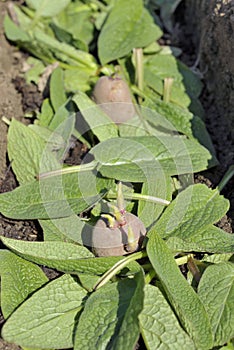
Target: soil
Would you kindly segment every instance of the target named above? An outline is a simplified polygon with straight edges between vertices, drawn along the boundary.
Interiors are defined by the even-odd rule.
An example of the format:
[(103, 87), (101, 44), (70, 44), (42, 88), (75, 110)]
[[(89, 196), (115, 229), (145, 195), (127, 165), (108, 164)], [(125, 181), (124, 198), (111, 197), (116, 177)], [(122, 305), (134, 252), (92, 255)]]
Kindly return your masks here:
[[(5, 2), (0, 2), (0, 107), (0, 118), (4, 116), (9, 119), (13, 117), (27, 124), (29, 120), (24, 118), (24, 113), (36, 110), (40, 107), (42, 97), (36, 86), (32, 85), (26, 85), (23, 76), (23, 63), (28, 55), (19, 51), (5, 39), (2, 25), (8, 2)], [(196, 175), (195, 181), (201, 183), (205, 183), (208, 187), (215, 188), (218, 184), (229, 166), (234, 163), (234, 141), (228, 124), (221, 116), (215, 105), (215, 97), (208, 88), (208, 81), (200, 98), (205, 109), (207, 127), (214, 144), (220, 165), (212, 169)], [(36, 240), (41, 237), (41, 230), (35, 221), (18, 221), (9, 219), (0, 215), (0, 234), (17, 239), (28, 240)], [(181, 14), (185, 10), (181, 6), (175, 19), (179, 22), (173, 35), (168, 37), (170, 41), (183, 49), (182, 60), (191, 67), (196, 60), (196, 49), (193, 38), (192, 33), (185, 34), (185, 24)], [(7, 157), (7, 125), (0, 119), (0, 192), (5, 192), (10, 191), (17, 186), (17, 182), (13, 173)], [(234, 232), (234, 177), (225, 187), (222, 193), (230, 202), (230, 210), (217, 225), (229, 233)], [(20, 347), (7, 343), (0, 339), (0, 350), (20, 350)], [(77, 145), (70, 155), (71, 159), (67, 160), (70, 164), (74, 164), (74, 157), (78, 157), (82, 149), (80, 145)], [(46, 273), (52, 278), (56, 276), (53, 271), (47, 268)], [(5, 321), (0, 314), (0, 325)]]

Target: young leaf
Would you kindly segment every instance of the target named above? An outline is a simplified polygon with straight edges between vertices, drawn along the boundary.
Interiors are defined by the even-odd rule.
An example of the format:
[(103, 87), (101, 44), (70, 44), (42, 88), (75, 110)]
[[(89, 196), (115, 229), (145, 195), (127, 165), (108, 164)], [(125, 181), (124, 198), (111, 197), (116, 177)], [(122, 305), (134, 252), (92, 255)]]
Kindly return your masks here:
[(65, 103), (67, 99), (64, 87), (63, 70), (59, 67), (57, 67), (52, 73), (50, 79), (50, 97), (52, 105), (54, 109), (54, 111), (57, 111), (59, 107)]
[(17, 254), (32, 262), (54, 268), (60, 271), (72, 273), (87, 273), (97, 275), (103, 274), (117, 262), (124, 257), (112, 257), (94, 258), (93, 254), (89, 250), (84, 247), (75, 245), (74, 244), (54, 241), (38, 242), (28, 242), (6, 238), (2, 236), (1, 240), (6, 246)]
[(125, 279), (118, 282), (106, 285), (93, 293), (86, 302), (84, 310), (80, 318), (75, 337), (75, 344), (74, 349), (77, 350), (86, 348), (99, 350), (104, 349), (122, 350), (123, 349), (133, 349), (139, 336), (139, 326), (138, 317), (143, 305), (143, 288), (144, 280), (142, 272), (140, 270), (133, 279)]
[(211, 158), (210, 152), (197, 143), (186, 139), (182, 139), (178, 136), (158, 135), (157, 137), (151, 136), (145, 136), (122, 138), (113, 138), (100, 143), (93, 148), (90, 152), (100, 164), (99, 169), (102, 175), (123, 181), (140, 182), (144, 182), (148, 179), (150, 180), (155, 178), (155, 173), (159, 170), (164, 172), (169, 175), (191, 173), (206, 169), (209, 165), (209, 161)]
[[(118, 131), (117, 127), (109, 117), (101, 110), (99, 106), (94, 103), (85, 93), (79, 92), (73, 97), (73, 101), (75, 102), (79, 109), (83, 117), (88, 125), (86, 129), (82, 130), (82, 135), (86, 132), (91, 130), (97, 137), (100, 141), (104, 141), (110, 138), (118, 137)], [(78, 115), (77, 124), (77, 128), (80, 132), (82, 126)]]
[(82, 212), (100, 200), (110, 187), (112, 187), (112, 181), (107, 179), (101, 178), (90, 171), (85, 171), (78, 174), (68, 174), (61, 176), (56, 176), (49, 178), (42, 179), (39, 181), (34, 181), (19, 187), (12, 191), (0, 194), (0, 211), (5, 216), (17, 219), (46, 219), (66, 217)]
[(51, 282), (34, 294), (13, 313), (4, 325), (2, 331), (2, 336), (4, 340), (15, 343), (25, 348), (41, 348), (54, 349), (71, 348), (73, 345), (73, 338), (74, 326), (77, 321), (77, 315), (83, 307), (84, 299), (87, 293), (70, 275), (63, 275), (63, 276)]
[(102, 29), (98, 39), (98, 54), (102, 64), (103, 65), (118, 58), (122, 57), (130, 53), (133, 48), (138, 47), (144, 47), (156, 40), (162, 35), (160, 28), (155, 25), (152, 18), (148, 12), (143, 6), (142, 0), (118, 0), (111, 11)]
[(212, 336), (211, 327), (204, 307), (199, 298), (193, 289), (188, 283), (180, 271), (176, 264), (172, 254), (166, 244), (158, 234), (156, 230), (154, 229), (149, 232), (149, 240), (147, 246), (147, 252), (152, 265), (153, 265), (154, 269), (162, 284), (166, 294), (169, 300), (172, 304), (179, 318), (181, 323), (193, 340), (197, 349), (206, 350), (212, 348)]
[(198, 294), (206, 309), (211, 323), (215, 346), (223, 345), (234, 337), (234, 330), (233, 326), (234, 322), (234, 265), (230, 262), (222, 262), (218, 264), (209, 266), (205, 271), (198, 286)]
[[(23, 184), (33, 181), (40, 171), (53, 170), (58, 168), (59, 164), (52, 153), (47, 146), (46, 142), (35, 132), (30, 128), (17, 121), (14, 119), (12, 119), (9, 129), (8, 136), (8, 153), (10, 161), (12, 161), (12, 166), (13, 170), (16, 175), (18, 181)], [(42, 158), (43, 160), (43, 166), (42, 163)]]
[(32, 263), (25, 260), (10, 252), (6, 250), (0, 250), (0, 265), (1, 287), (1, 308), (4, 318), (8, 318), (11, 313), (33, 292), (38, 289), (49, 280), (47, 278), (40, 268)]
[(175, 236), (185, 240), (193, 237), (195, 232), (197, 234), (207, 226), (216, 222), (225, 214), (229, 207), (229, 201), (219, 194), (219, 190), (212, 190), (201, 184), (198, 184), (190, 186), (181, 192), (171, 203), (167, 208), (156, 224), (155, 228), (163, 238), (167, 238)]
[(194, 344), (192, 340), (185, 332), (181, 327), (171, 308), (165, 298), (162, 294), (158, 288), (151, 285), (146, 285), (144, 289), (144, 306), (142, 311), (139, 316), (141, 332), (145, 342), (148, 350), (152, 350), (156, 349), (163, 348), (171, 350), (188, 350), (186, 349), (194, 350), (195, 348)]

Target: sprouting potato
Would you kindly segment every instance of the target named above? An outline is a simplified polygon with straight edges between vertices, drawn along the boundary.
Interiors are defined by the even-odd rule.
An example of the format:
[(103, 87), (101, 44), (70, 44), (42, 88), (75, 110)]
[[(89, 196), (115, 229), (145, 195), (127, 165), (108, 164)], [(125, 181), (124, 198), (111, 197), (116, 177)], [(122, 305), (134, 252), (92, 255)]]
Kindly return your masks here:
[(112, 77), (102, 76), (97, 82), (94, 88), (93, 92), (93, 96), (94, 100), (103, 110), (116, 124), (120, 124), (125, 122), (131, 119), (136, 113), (135, 108), (132, 102), (132, 97), (129, 88), (127, 84), (123, 79), (118, 76)]
[(97, 222), (93, 229), (92, 236), (92, 241), (93, 251), (96, 256), (116, 256), (125, 255), (133, 252), (139, 250), (142, 244), (146, 231), (145, 226), (139, 218), (133, 214), (128, 212), (124, 214), (125, 223), (124, 221), (120, 226), (117, 221), (113, 220), (113, 221), (110, 228), (110, 223), (104, 218), (100, 218)]

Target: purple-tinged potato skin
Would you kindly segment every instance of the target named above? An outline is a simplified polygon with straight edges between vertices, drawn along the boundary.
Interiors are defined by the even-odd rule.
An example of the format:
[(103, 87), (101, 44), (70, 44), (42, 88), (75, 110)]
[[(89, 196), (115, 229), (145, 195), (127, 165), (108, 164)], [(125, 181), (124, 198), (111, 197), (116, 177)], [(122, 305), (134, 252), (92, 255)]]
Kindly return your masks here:
[(132, 101), (131, 93), (127, 84), (124, 80), (119, 77), (112, 77), (102, 76), (97, 82), (94, 88), (93, 92), (93, 96), (94, 100), (102, 109), (116, 124), (120, 124), (126, 122), (132, 118), (136, 113), (136, 111)]
[[(124, 215), (126, 220), (126, 224), (122, 226), (114, 228), (108, 228), (106, 221), (102, 218), (99, 219), (94, 227), (92, 235), (92, 249), (95, 255), (100, 257), (107, 256), (119, 256), (128, 254), (133, 252), (139, 250), (142, 244), (144, 237), (146, 234), (146, 230), (144, 225), (138, 217), (131, 213), (127, 213)], [(135, 248), (134, 250), (128, 249), (128, 228), (130, 224), (135, 238), (134, 244)]]

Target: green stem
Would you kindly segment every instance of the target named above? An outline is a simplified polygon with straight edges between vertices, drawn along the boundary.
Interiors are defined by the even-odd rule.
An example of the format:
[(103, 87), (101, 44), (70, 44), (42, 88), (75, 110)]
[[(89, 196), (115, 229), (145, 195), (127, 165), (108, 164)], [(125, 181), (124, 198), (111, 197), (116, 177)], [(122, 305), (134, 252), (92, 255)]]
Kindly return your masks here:
[[(134, 48), (133, 51), (134, 56), (135, 60), (136, 67), (135, 82), (138, 87), (140, 91), (143, 91), (144, 85), (144, 76), (143, 57), (143, 52), (142, 48)], [(139, 96), (138, 95), (138, 99), (139, 105), (142, 101), (142, 98)]]
[(97, 165), (97, 162), (94, 161), (89, 163), (75, 166), (71, 166), (71, 167), (54, 170), (47, 172), (39, 174), (38, 179), (46, 178), (60, 175), (69, 174), (78, 172), (89, 171), (89, 170), (91, 171), (95, 169)]
[(111, 269), (108, 270), (98, 281), (93, 288), (94, 291), (100, 288), (104, 285), (120, 271), (127, 265), (131, 262), (142, 258), (146, 257), (147, 255), (146, 251), (141, 251), (130, 255), (114, 264)]
[[(147, 195), (143, 195), (139, 193), (135, 193), (127, 194), (129, 193), (124, 193), (124, 199), (137, 200), (141, 200), (155, 203), (167, 206), (168, 205), (170, 204), (170, 201), (156, 197)], [(112, 194), (108, 193), (106, 197), (109, 199), (116, 199), (117, 197), (117, 195), (116, 194)]]
[(175, 79), (171, 78), (165, 78), (164, 81), (163, 99), (164, 102), (168, 103), (170, 100), (171, 92), (173, 81)]
[(188, 263), (189, 259), (193, 258), (193, 255), (191, 254), (189, 254), (182, 257), (178, 258), (176, 258), (175, 261), (178, 266)]
[(226, 185), (233, 176), (234, 174), (234, 165), (231, 165), (228, 169), (226, 173), (225, 174), (217, 187), (217, 189), (218, 189), (220, 193)]
[(152, 268), (145, 276), (145, 284), (149, 284), (151, 282), (154, 277), (156, 277), (156, 273), (154, 269)]

